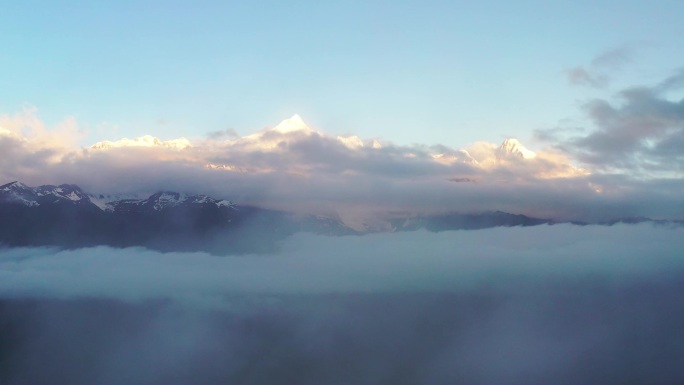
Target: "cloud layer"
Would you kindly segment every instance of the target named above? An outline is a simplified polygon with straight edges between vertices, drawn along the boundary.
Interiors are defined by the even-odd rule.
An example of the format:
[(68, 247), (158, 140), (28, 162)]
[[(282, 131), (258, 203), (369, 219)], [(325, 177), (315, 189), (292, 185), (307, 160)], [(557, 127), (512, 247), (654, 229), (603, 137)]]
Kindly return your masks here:
[(312, 294), (348, 292), (452, 292), (480, 286), (540, 279), (571, 279), (584, 276), (600, 277), (608, 283), (618, 284), (625, 280), (640, 279), (672, 274), (684, 268), (681, 252), (684, 248), (684, 227), (658, 227), (650, 225), (580, 226), (568, 225), (544, 226), (436, 233), (416, 232), (359, 236), (333, 237), (299, 234), (286, 240), (276, 255), (219, 257), (201, 253), (161, 253), (140, 248), (116, 249), (105, 247), (58, 251), (50, 249), (15, 248), (0, 251), (0, 295), (7, 297), (85, 298), (100, 297), (134, 301), (156, 299), (210, 299), (235, 294)]
[(681, 364), (684, 342), (679, 331), (684, 314), (680, 293), (684, 289), (683, 228), (644, 226), (556, 226), (438, 233), (419, 232), (343, 238), (299, 235), (284, 242), (281, 254), (237, 257), (214, 257), (198, 253), (158, 253), (147, 250), (96, 248), (59, 252), (47, 249), (0, 250), (0, 382), (11, 385), (40, 383), (89, 384), (151, 383), (254, 384), (295, 384), (348, 383), (369, 384), (538, 383), (622, 383), (644, 378), (653, 383), (677, 383), (684, 380)]

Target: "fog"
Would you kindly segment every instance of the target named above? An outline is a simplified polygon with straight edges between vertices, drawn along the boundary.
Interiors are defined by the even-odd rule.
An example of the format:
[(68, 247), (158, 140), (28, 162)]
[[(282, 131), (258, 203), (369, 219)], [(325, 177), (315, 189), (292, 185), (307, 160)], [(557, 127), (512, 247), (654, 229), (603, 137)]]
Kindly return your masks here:
[(644, 225), (586, 226), (559, 225), (434, 233), (418, 232), (341, 237), (298, 234), (281, 242), (276, 253), (261, 255), (215, 256), (202, 253), (161, 253), (140, 248), (116, 249), (102, 247), (74, 250), (20, 248), (0, 250), (0, 383), (7, 384), (226, 384), (380, 384), (681, 383), (684, 379), (684, 335), (684, 303), (680, 298), (684, 288), (684, 228)]

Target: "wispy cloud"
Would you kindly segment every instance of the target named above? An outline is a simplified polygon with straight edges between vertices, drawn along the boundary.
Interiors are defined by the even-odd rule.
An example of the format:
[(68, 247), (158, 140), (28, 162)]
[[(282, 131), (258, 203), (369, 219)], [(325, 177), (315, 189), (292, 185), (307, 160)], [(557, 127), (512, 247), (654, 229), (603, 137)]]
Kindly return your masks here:
[(569, 83), (573, 85), (586, 86), (594, 88), (605, 88), (610, 84), (612, 73), (619, 70), (631, 61), (633, 56), (633, 50), (627, 47), (622, 47), (603, 52), (594, 58), (588, 66), (577, 66), (566, 71), (566, 75)]
[(578, 66), (570, 69), (566, 72), (569, 83), (575, 85), (583, 85), (592, 87), (597, 88), (602, 88), (608, 85), (609, 79), (607, 75), (602, 74), (591, 71), (582, 66)]

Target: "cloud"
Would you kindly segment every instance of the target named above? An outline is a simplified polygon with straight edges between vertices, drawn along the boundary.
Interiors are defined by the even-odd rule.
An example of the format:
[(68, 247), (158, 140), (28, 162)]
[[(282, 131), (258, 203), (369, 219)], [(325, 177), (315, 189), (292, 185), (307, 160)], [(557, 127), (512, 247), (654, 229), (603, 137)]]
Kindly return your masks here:
[(85, 136), (85, 132), (77, 123), (75, 118), (70, 116), (65, 118), (60, 122), (51, 127), (47, 125), (39, 118), (38, 109), (33, 106), (25, 106), (21, 111), (11, 115), (6, 113), (0, 115), (0, 136), (11, 136), (24, 138), (34, 146), (64, 148), (74, 148)]
[[(64, 148), (12, 133), (0, 135), (0, 143), (5, 155), (0, 161), (0, 178), (7, 182), (19, 180), (30, 185), (73, 183), (92, 193), (151, 193), (162, 190), (204, 194), (238, 203), (301, 213), (332, 215), (344, 218), (345, 223), (359, 225), (377, 220), (378, 216), (426, 214), (448, 211), (466, 213), (497, 210), (559, 220), (600, 221), (628, 217), (649, 217), (657, 219), (684, 219), (684, 205), (677, 191), (682, 183), (662, 179), (682, 171), (681, 104), (665, 98), (657, 91), (664, 86), (671, 91), (677, 84), (677, 76), (651, 88), (635, 88), (622, 92), (623, 105), (615, 105), (605, 100), (592, 100), (583, 108), (596, 124), (595, 131), (555, 130), (542, 133), (554, 146), (534, 150), (533, 157), (515, 141), (508, 141), (508, 147), (486, 142), (477, 142), (462, 148), (439, 145), (399, 146), (387, 141), (356, 139), (353, 146), (335, 136), (310, 129), (299, 119), (285, 130), (275, 127), (242, 137), (223, 141), (209, 140), (179, 147), (164, 146), (163, 142), (148, 139), (149, 146), (126, 146), (107, 148)], [(634, 178), (624, 178), (628, 170)], [(454, 182), (468, 179), (469, 183)]]
[(597, 88), (602, 88), (608, 85), (609, 79), (606, 75), (593, 73), (581, 66), (577, 66), (567, 71), (567, 77), (570, 84), (575, 85), (583, 85), (592, 87)]
[[(509, 150), (492, 143), (478, 142), (461, 149), (441, 145), (431, 146), (421, 145), (403, 146), (356, 138), (352, 147), (347, 140), (310, 129), (299, 117), (286, 120), (287, 127), (276, 126), (246, 136), (223, 141), (209, 140), (189, 145), (186, 139), (162, 142), (150, 137), (119, 141), (82, 149), (47, 146), (38, 151), (29, 138), (3, 137), (8, 147), (16, 148), (4, 160), (8, 166), (0, 170), (0, 178), (10, 181), (19, 180), (31, 185), (73, 183), (92, 193), (149, 193), (165, 190), (207, 194), (245, 204), (306, 213), (347, 214), (353, 212), (365, 218), (352, 219), (357, 222), (373, 218), (379, 212), (429, 213), (447, 210), (465, 212), (489, 210), (501, 210), (532, 215), (552, 215), (559, 218), (570, 213), (580, 213), (595, 193), (586, 179), (590, 172), (573, 166), (569, 158), (556, 151), (537, 150), (534, 157), (521, 157), (522, 152), (530, 153), (517, 142)], [(574, 199), (581, 210), (556, 210), (527, 198), (557, 191), (557, 185), (567, 185), (566, 190), (579, 195)], [(466, 186), (452, 181), (465, 179), (473, 181)], [(565, 200), (570, 197), (556, 197), (545, 201)], [(27, 144), (17, 146), (14, 142)]]
[(285, 240), (276, 255), (216, 256), (203, 253), (162, 253), (141, 248), (119, 249), (101, 247), (62, 251), (39, 248), (15, 248), (0, 251), (0, 297), (79, 298), (101, 297), (129, 301), (160, 299), (200, 301), (237, 294), (319, 294), (365, 292), (456, 292), (484, 285), (498, 285), (500, 280), (507, 283), (545, 277), (564, 279), (587, 275), (600, 275), (614, 284), (633, 279), (649, 278), (684, 268), (680, 252), (684, 247), (684, 228), (643, 225), (587, 226), (563, 225), (509, 228), (433, 233), (423, 231), (359, 236), (329, 237), (310, 234), (298, 234)]
[(628, 88), (619, 92), (617, 101), (602, 99), (595, 99), (585, 103), (583, 107), (584, 111), (593, 124), (594, 130), (586, 134), (566, 136), (560, 135), (557, 146), (594, 169), (598, 169), (627, 172), (641, 176), (681, 176), (684, 168), (684, 100), (673, 100), (665, 93), (682, 87), (682, 70), (656, 85)]
[(619, 69), (630, 62), (635, 54), (632, 49), (628, 47), (620, 47), (606, 51), (600, 54), (593, 59), (591, 63), (592, 67), (603, 69)]
[(209, 140), (224, 140), (226, 139), (230, 140), (239, 138), (238, 134), (234, 129), (230, 128), (230, 129), (215, 131), (210, 132), (206, 135)]
[(423, 232), (352, 237), (296, 236), (285, 241), (280, 254), (217, 258), (201, 253), (158, 253), (143, 249), (116, 250), (102, 247), (60, 252), (48, 249), (12, 249), (0, 251), (0, 349), (3, 353), (0, 382), (13, 385), (36, 383), (103, 384), (137, 383), (270, 384), (372, 383), (377, 384), (450, 384), (465, 379), (470, 383), (551, 383), (561, 376), (568, 384), (621, 383), (623, 379), (648, 378), (660, 384), (684, 379), (680, 357), (684, 353), (680, 328), (684, 310), (681, 300), (684, 238), (683, 229), (645, 225), (604, 227), (563, 225), (432, 234)]
[(608, 72), (613, 72), (618, 70), (631, 61), (633, 54), (632, 48), (622, 47), (603, 52), (594, 58), (591, 62), (589, 66), (577, 66), (566, 71), (567, 80), (571, 85), (588, 86), (594, 88), (605, 88), (610, 84), (611, 78)]

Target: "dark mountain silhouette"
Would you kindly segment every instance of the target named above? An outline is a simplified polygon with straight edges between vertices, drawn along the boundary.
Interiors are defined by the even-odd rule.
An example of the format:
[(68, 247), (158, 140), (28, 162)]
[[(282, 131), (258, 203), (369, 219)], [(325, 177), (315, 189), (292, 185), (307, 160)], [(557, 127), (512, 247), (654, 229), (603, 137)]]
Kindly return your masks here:
[[(162, 191), (141, 199), (137, 198), (86, 194), (78, 186), (66, 184), (29, 187), (17, 181), (0, 186), (0, 243), (9, 246), (51, 246), (71, 248), (105, 245), (116, 247), (132, 247), (139, 246), (164, 251), (204, 251), (217, 254), (234, 253), (268, 252), (275, 250), (279, 241), (300, 231), (330, 235), (350, 235), (363, 233), (346, 226), (339, 218), (332, 216), (297, 215), (287, 212), (240, 205), (226, 200), (219, 200), (203, 195), (187, 195), (176, 192)], [(486, 228), (500, 226), (530, 226), (548, 223), (553, 221), (496, 211), (477, 214), (465, 214), (451, 213), (428, 216), (391, 218), (387, 220), (392, 231), (411, 231), (421, 229), (437, 231)]]

